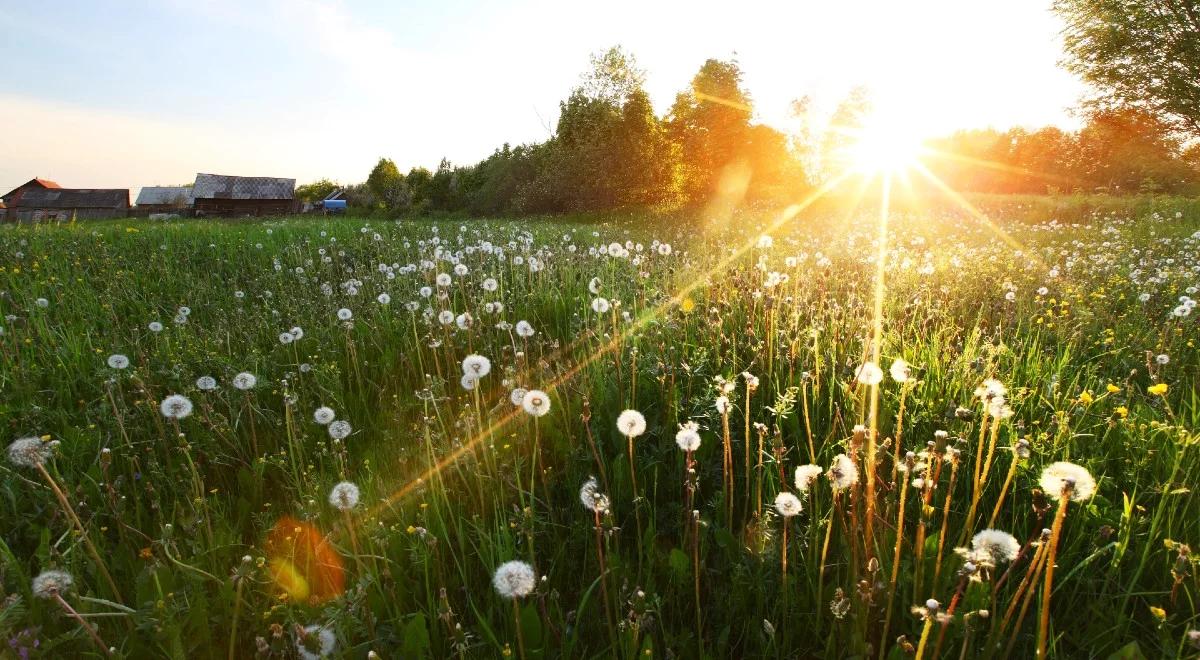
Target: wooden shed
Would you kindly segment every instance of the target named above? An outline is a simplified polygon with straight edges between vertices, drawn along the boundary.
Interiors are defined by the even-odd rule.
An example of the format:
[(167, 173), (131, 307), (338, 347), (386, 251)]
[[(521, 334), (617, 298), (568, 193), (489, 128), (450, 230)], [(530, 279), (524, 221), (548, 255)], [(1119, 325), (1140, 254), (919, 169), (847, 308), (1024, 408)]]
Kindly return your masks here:
[(267, 177), (247, 177), (198, 173), (192, 188), (193, 204), (196, 215), (223, 216), (256, 216), (289, 214), (298, 211), (294, 193), (296, 179)]
[(34, 188), (23, 190), (14, 203), (8, 204), (7, 214), (8, 220), (27, 221), (39, 221), (46, 220), (63, 221), (127, 217), (130, 207), (129, 189), (92, 189)]
[(192, 207), (192, 197), (191, 188), (187, 186), (148, 186), (141, 189), (135, 203), (139, 213), (179, 213)]

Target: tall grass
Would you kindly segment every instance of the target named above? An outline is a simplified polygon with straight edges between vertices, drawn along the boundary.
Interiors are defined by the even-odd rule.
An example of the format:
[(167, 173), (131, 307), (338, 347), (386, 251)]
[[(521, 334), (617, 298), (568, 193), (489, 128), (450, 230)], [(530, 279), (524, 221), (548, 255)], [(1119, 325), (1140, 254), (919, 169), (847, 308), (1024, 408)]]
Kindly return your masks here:
[[(881, 247), (873, 213), (813, 215), (774, 228), (768, 212), (654, 225), (623, 217), (580, 221), (366, 221), (354, 219), (4, 227), (0, 232), (0, 424), (12, 437), (44, 436), (46, 459), (0, 465), (0, 630), (6, 654), (100, 655), (99, 639), (119, 657), (446, 657), (904, 657), (1092, 657), (1122, 651), (1156, 658), (1194, 655), (1200, 506), (1198, 313), (1171, 315), (1200, 283), (1200, 221), (1182, 206), (1076, 224), (1055, 216), (999, 223), (1007, 238), (963, 215), (893, 213)], [(1042, 469), (1059, 460), (1082, 466), (1097, 484), (1080, 502), (1043, 491)], [(974, 535), (990, 526), (1014, 535), (1019, 551), (1005, 559), (971, 546)], [(514, 559), (528, 564), (537, 578), (531, 587), (495, 578), (495, 569)], [(35, 590), (33, 577), (54, 568), (75, 577), (71, 591)], [(164, 418), (159, 404), (173, 393), (188, 397), (191, 415)], [(488, 357), (491, 373), (463, 376), (468, 355)], [(644, 434), (617, 425), (627, 408), (645, 416)], [(813, 462), (827, 475), (795, 484), (795, 468)], [(700, 446), (674, 440), (689, 420), (699, 424)], [(911, 365), (903, 384), (886, 374), (896, 358)], [(863, 362), (877, 355), (883, 381), (864, 378)], [(883, 275), (877, 344), (872, 346), (878, 276)], [(543, 410), (516, 389), (538, 390), (551, 404)], [(349, 426), (313, 419), (323, 405)], [(234, 387), (242, 371), (258, 377), (253, 387)], [(107, 366), (111, 354), (127, 355), (127, 368)]]

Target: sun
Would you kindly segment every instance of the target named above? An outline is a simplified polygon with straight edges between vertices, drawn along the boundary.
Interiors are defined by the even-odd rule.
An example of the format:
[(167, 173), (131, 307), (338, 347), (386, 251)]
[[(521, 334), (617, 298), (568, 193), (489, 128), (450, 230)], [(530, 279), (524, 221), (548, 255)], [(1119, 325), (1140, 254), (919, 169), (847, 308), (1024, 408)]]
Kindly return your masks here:
[(852, 132), (852, 143), (848, 149), (849, 161), (855, 170), (864, 174), (874, 174), (895, 172), (907, 169), (915, 165), (923, 150), (922, 141), (913, 129), (911, 124), (904, 121), (902, 117), (876, 114), (864, 119), (862, 127)]

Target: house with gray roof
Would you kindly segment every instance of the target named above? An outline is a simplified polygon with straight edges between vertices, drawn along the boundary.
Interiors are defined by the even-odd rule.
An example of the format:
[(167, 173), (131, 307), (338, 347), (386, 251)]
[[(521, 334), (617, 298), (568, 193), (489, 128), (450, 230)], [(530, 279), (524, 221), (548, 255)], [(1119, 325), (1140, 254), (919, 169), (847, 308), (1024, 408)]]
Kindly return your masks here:
[(38, 221), (47, 220), (64, 221), (115, 218), (122, 218), (128, 215), (130, 207), (130, 194), (128, 189), (93, 189), (41, 188), (33, 187), (24, 190), (16, 201), (8, 205), (7, 218), (19, 221)]
[(191, 207), (192, 203), (191, 186), (147, 186), (140, 190), (135, 203), (138, 211), (146, 213), (178, 213)]

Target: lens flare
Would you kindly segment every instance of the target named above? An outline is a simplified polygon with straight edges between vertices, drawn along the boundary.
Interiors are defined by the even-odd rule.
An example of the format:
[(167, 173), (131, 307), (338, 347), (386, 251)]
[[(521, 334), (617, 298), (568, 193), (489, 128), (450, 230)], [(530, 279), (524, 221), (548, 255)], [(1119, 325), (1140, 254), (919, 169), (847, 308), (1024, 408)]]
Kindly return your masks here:
[(315, 526), (289, 517), (282, 517), (267, 534), (266, 545), (269, 573), (276, 585), (293, 601), (312, 604), (322, 603), (341, 595), (345, 586), (345, 572), (341, 558)]

